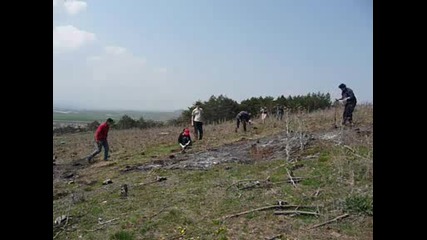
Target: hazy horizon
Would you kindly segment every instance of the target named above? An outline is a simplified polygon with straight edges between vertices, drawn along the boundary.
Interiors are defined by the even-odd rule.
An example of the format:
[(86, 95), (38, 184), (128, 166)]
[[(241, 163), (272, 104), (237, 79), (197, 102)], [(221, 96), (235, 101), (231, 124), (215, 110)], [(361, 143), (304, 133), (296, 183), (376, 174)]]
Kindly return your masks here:
[(198, 100), (208, 101), (209, 97), (223, 95), (238, 102), (253, 97), (272, 97), (305, 95), (309, 93), (331, 93), (331, 99), (340, 97), (339, 83), (344, 83), (353, 90), (360, 103), (373, 101), (373, 0), (289, 0), (285, 1), (229, 0), (153, 0), (139, 1), (93, 0), (89, 1), (73, 0), (53, 0), (53, 105), (92, 110), (149, 111), (173, 111), (186, 109)]

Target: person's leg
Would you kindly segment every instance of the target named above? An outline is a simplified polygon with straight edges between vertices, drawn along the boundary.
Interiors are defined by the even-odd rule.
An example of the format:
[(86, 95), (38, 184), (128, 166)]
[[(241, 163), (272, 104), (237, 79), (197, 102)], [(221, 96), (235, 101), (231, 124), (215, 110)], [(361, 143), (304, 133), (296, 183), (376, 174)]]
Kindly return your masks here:
[(351, 125), (353, 122), (353, 112), (355, 108), (356, 104), (357, 103), (353, 103), (349, 105), (349, 109), (348, 112), (349, 110), (348, 116), (348, 120)]
[(199, 137), (199, 131), (197, 129), (197, 122), (195, 121), (193, 122), (194, 126), (194, 133), (195, 139), (198, 139)]
[(347, 125), (346, 124), (349, 118), (350, 110), (351, 107), (349, 106), (352, 105), (347, 103), (345, 106), (343, 114), (343, 125)]
[(102, 148), (102, 143), (100, 142), (96, 142), (95, 140), (95, 149), (87, 158), (88, 161), (90, 162), (96, 155), (100, 153)]
[(107, 140), (103, 141), (102, 140), (102, 144), (104, 148), (104, 160), (106, 161), (108, 160), (109, 146), (109, 145)]
[(243, 120), (242, 123), (244, 132), (246, 132), (247, 128), (246, 130), (246, 125), (247, 121), (245, 120)]
[(202, 140), (203, 136), (203, 122), (198, 122), (199, 136), (199, 140)]
[(240, 123), (240, 119), (238, 118), (236, 118), (236, 127), (235, 131), (236, 133), (239, 128)]

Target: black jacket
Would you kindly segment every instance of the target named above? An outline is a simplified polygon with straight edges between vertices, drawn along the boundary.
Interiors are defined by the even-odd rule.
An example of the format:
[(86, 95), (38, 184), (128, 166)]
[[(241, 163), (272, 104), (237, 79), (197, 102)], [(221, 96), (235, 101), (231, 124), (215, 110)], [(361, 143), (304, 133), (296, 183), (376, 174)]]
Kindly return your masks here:
[(190, 144), (189, 145), (193, 144), (192, 143), (191, 138), (190, 136), (186, 136), (182, 133), (181, 133), (178, 138), (178, 143), (183, 144), (183, 145), (187, 144), (188, 141), (190, 141)]
[(342, 90), (342, 98), (344, 99), (348, 97), (350, 98), (347, 101), (347, 103), (356, 103), (357, 101), (356, 97), (353, 92), (352, 89), (348, 88), (346, 88)]
[(243, 120), (248, 121), (250, 120), (250, 116), (248, 112), (244, 111), (242, 111), (238, 113), (236, 117), (236, 119), (243, 121)]

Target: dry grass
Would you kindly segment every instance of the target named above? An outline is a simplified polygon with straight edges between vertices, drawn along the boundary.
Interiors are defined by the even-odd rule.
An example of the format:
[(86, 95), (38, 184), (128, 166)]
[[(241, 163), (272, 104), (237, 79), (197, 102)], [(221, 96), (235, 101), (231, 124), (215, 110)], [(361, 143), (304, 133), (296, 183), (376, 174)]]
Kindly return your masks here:
[[(239, 141), (243, 138), (255, 139), (288, 130), (296, 133), (329, 134), (336, 137), (317, 139), (295, 156), (296, 162), (287, 162), (283, 159), (268, 161), (257, 161), (253, 164), (230, 164), (218, 165), (206, 171), (172, 170), (155, 169), (147, 172), (137, 171), (126, 173), (119, 171), (126, 166), (149, 162), (158, 157), (166, 156), (179, 151), (177, 139), (182, 127), (141, 130), (111, 130), (109, 136), (112, 162), (103, 162), (101, 154), (95, 163), (77, 171), (74, 185), (62, 180), (55, 180), (53, 205), (54, 217), (66, 214), (72, 217), (64, 228), (53, 228), (57, 239), (260, 239), (281, 235), (281, 239), (372, 239), (373, 160), (372, 127), (372, 106), (357, 106), (354, 114), (355, 122), (360, 131), (334, 127), (334, 109), (309, 113), (294, 114), (288, 117), (289, 123), (268, 119), (264, 125), (257, 118), (247, 133), (234, 133), (235, 122), (204, 126), (204, 139), (195, 143), (192, 151), (196, 152)], [(64, 166), (93, 152), (93, 133), (82, 133), (53, 137), (53, 148), (58, 166)], [(279, 199), (294, 204), (318, 206), (320, 217), (274, 215), (272, 211), (260, 211), (221, 221), (223, 216), (273, 204)], [(232, 185), (238, 181), (245, 179), (264, 180), (269, 178), (272, 184), (242, 190)], [(331, 219), (343, 213), (350, 213), (348, 218), (311, 230), (306, 229), (311, 226)], [(286, 169), (293, 169), (293, 176), (304, 178), (296, 187), (284, 181), (288, 178)], [(120, 186), (124, 183), (129, 185), (129, 197), (125, 199), (120, 198)], [(165, 176), (168, 180), (144, 185), (139, 184), (153, 181), (157, 176)], [(265, 150), (252, 153), (260, 158), (271, 153)], [(101, 185), (106, 178), (112, 179), (113, 184)], [(342, 112), (342, 107), (338, 112), (338, 123)]]

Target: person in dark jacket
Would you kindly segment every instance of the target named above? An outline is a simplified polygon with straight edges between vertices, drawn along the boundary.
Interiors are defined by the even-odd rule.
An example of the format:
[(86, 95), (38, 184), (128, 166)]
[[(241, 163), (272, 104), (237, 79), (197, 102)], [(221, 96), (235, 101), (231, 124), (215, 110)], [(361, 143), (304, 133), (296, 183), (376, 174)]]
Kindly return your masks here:
[(245, 111), (242, 111), (238, 113), (236, 117), (236, 123), (237, 123), (235, 131), (236, 133), (239, 128), (241, 122), (243, 126), (243, 131), (246, 132), (246, 123), (247, 123), (251, 124), (252, 123), (250, 119), (251, 118), (251, 114), (249, 112)]
[(345, 104), (345, 106), (343, 114), (343, 119), (342, 124), (345, 125), (349, 122), (350, 126), (353, 124), (353, 112), (357, 103), (357, 100), (355, 95), (352, 89), (348, 88), (345, 84), (341, 83), (338, 87), (341, 89), (342, 93), (341, 92), (342, 97), (340, 99), (336, 99), (336, 101), (343, 101)]
[(277, 120), (280, 120), (281, 121), (283, 117), (284, 113), (284, 106), (282, 105), (277, 105), (276, 108), (276, 116)]
[(190, 130), (187, 128), (185, 128), (179, 135), (178, 139), (178, 143), (179, 143), (182, 149), (181, 153), (185, 153), (185, 149), (192, 145), (192, 142), (190, 134)]
[(109, 156), (108, 154), (109, 152), (109, 147), (107, 137), (108, 139), (108, 134), (110, 126), (114, 123), (114, 119), (108, 118), (105, 122), (99, 125), (95, 133), (94, 140), (95, 138), (95, 147), (96, 149), (87, 157), (87, 161), (91, 164), (92, 159), (101, 152), (102, 148), (104, 148), (104, 160), (107, 161)]

